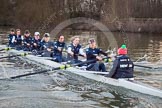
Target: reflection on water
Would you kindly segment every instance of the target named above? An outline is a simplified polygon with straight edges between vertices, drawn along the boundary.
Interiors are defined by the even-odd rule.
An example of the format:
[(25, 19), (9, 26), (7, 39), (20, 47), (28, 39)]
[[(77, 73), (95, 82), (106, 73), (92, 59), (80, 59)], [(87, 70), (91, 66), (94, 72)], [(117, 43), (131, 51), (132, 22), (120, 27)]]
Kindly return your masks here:
[[(24, 78), (13, 80), (0, 80), (0, 108), (16, 108), (20, 107), (27, 108), (31, 108), (35, 107), (40, 108), (47, 108), (45, 107), (51, 108), (55, 107), (62, 108), (66, 107), (67, 108), (101, 108), (162, 108), (162, 102), (159, 98), (146, 95), (138, 93), (119, 87), (115, 87), (110, 85), (104, 84), (83, 78), (83, 77), (64, 72), (56, 72), (52, 74), (46, 74), (31, 76)], [(162, 41), (161, 43), (162, 38), (160, 35), (125, 33), (127, 34), (119, 33), (113, 33), (119, 47), (122, 43), (126, 43), (129, 51), (129, 55), (135, 60), (141, 59), (138, 61), (150, 61), (151, 63), (158, 62), (157, 64), (161, 64), (161, 60), (160, 56), (162, 56)], [(24, 61), (20, 60), (17, 58), (13, 58), (15, 59), (3, 60), (0, 62), (5, 69), (5, 72), (10, 76), (24, 73), (33, 71), (33, 69), (40, 69), (42, 68)], [(148, 70), (143, 69), (135, 72), (136, 79), (142, 82), (147, 83), (155, 87), (162, 89), (162, 71), (155, 72), (154, 70)], [(108, 42), (109, 37), (104, 36), (101, 32), (92, 32), (87, 39), (87, 33), (80, 33), (85, 38), (81, 41), (87, 42), (86, 40), (89, 38), (95, 38), (98, 42), (98, 46), (105, 50), (114, 48), (113, 46), (109, 46), (109, 40)], [(1, 77), (7, 77), (2, 73), (4, 70), (0, 67), (0, 72)], [(144, 58), (142, 58), (145, 54), (148, 55)], [(71, 37), (69, 34), (67, 41)]]

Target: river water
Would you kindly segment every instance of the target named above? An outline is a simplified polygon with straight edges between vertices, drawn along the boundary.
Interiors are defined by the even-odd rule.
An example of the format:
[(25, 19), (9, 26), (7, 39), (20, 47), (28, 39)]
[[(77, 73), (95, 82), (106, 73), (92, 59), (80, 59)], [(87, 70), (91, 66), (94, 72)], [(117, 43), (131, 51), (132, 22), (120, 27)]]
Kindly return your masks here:
[[(19, 79), (13, 80), (6, 79), (0, 80), (0, 108), (61, 108), (162, 108), (162, 99), (155, 97), (139, 93), (122, 88), (100, 83), (84, 78), (80, 76), (74, 75), (67, 72), (55, 71), (57, 72), (49, 72), (49, 74), (41, 74), (27, 77)], [(144, 65), (154, 66), (158, 66), (160, 67), (162, 63), (161, 59), (162, 53), (162, 38), (161, 34), (146, 34), (124, 33), (117, 32), (113, 34), (118, 47), (123, 43), (127, 44), (130, 57), (135, 61)], [(12, 58), (10, 59), (4, 59), (0, 61), (1, 65), (0, 70), (0, 77), (2, 78), (22, 73), (26, 73), (35, 70), (41, 69), (43, 68), (16, 58)], [(139, 68), (135, 68), (135, 79), (144, 83), (146, 83), (162, 90), (162, 70)], [(106, 50), (115, 48), (109, 46), (110, 42), (109, 42), (108, 38), (101, 33), (98, 32), (94, 35), (90, 36), (94, 38), (98, 41), (98, 46)], [(0, 55), (7, 55), (5, 52)], [(3, 36), (5, 35), (1, 34), (1, 40)]]

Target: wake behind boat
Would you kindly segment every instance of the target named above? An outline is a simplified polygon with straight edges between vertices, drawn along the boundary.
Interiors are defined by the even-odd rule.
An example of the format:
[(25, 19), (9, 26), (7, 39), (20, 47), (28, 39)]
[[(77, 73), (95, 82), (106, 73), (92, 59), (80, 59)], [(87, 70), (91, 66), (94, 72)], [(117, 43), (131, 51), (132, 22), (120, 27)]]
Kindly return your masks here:
[[(82, 70), (78, 69), (75, 67), (68, 67), (70, 68), (66, 68), (65, 72), (69, 72), (74, 74), (82, 76), (89, 79), (104, 83), (109, 84), (114, 86), (123, 87), (127, 89), (135, 91), (141, 93), (149, 95), (156, 96), (162, 98), (162, 90), (160, 90), (156, 88), (150, 86), (136, 81), (134, 80), (135, 81), (130, 81), (126, 79), (116, 79), (105, 77), (102, 75), (96, 74), (94, 73), (98, 73), (98, 72)], [(55, 68), (61, 66), (63, 66), (63, 64), (58, 63), (45, 58), (32, 55), (28, 55), (25, 57), (20, 57), (20, 58), (31, 62), (38, 65), (42, 65), (49, 68)], [(12, 54), (19, 54), (25, 51), (10, 50), (9, 53)]]

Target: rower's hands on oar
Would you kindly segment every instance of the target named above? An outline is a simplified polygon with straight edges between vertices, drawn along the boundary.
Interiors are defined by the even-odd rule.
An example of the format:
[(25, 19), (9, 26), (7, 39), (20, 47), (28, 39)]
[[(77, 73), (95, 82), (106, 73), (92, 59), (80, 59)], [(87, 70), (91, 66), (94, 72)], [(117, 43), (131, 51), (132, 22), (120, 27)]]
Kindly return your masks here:
[(112, 61), (111, 57), (108, 56), (104, 57), (96, 56), (96, 58), (98, 61), (111, 62), (112, 62)]
[(57, 48), (57, 50), (61, 52), (62, 50), (62, 48)]
[(49, 48), (47, 48), (47, 52), (48, 50), (49, 52), (53, 50)]
[(87, 57), (86, 54), (82, 54), (82, 55), (85, 59)]
[(96, 59), (100, 61), (104, 60), (103, 59), (102, 57), (98, 56), (96, 56)]
[(32, 45), (37, 46), (37, 44), (35, 43)]
[(27, 46), (30, 46), (29, 42), (28, 44), (27, 42)]
[(71, 54), (69, 55), (74, 56), (74, 53), (72, 51), (68, 53)]

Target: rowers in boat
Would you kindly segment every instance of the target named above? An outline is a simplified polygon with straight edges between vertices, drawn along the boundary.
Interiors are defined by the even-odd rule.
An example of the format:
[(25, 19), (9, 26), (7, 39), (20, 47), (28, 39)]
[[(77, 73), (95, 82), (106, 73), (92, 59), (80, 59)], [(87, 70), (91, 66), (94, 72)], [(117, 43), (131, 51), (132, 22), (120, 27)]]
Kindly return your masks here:
[(8, 36), (8, 42), (9, 40), (8, 45), (10, 47), (15, 47), (16, 41), (15, 29), (11, 29), (10, 32), (10, 34)]
[(43, 38), (41, 42), (41, 51), (42, 51), (41, 55), (44, 57), (51, 57), (52, 55), (53, 46), (53, 42), (50, 41), (50, 34), (49, 33), (45, 33)]
[(23, 46), (23, 50), (26, 51), (31, 51), (32, 45), (32, 38), (31, 34), (29, 30), (26, 30), (24, 34)]
[(54, 46), (53, 59), (55, 62), (64, 62), (67, 60), (65, 59), (67, 58), (63, 57), (62, 52), (67, 49), (66, 43), (64, 41), (64, 37), (65, 36), (61, 35), (57, 37), (59, 38), (58, 39), (55, 43), (54, 41)]
[(22, 50), (23, 46), (22, 48), (24, 38), (22, 34), (21, 36), (21, 30), (20, 29), (16, 29), (16, 35), (15, 42), (15, 46), (17, 50)]
[(34, 52), (40, 51), (41, 44), (40, 33), (39, 32), (35, 32), (34, 34), (34, 38), (32, 40), (32, 52), (33, 52), (36, 51)]
[(68, 46), (67, 50), (68, 56), (67, 57), (68, 61), (69, 61), (73, 64), (74, 63), (78, 63), (82, 61), (78, 60), (78, 56), (80, 55), (84, 57), (86, 57), (86, 55), (83, 51), (82, 46), (80, 44), (80, 38), (78, 36), (74, 36), (71, 41), (72, 43)]
[[(97, 49), (96, 42), (94, 39), (90, 39), (89, 42), (89, 48), (86, 49), (86, 53), (87, 61), (91, 60), (95, 60), (93, 62), (89, 63), (88, 62), (88, 67), (85, 69), (92, 71), (99, 71), (106, 72), (106, 68), (104, 63), (102, 62), (100, 62), (104, 59), (98, 55), (100, 54), (104, 54), (102, 55), (107, 56), (107, 52), (106, 54), (103, 50), (102, 52), (102, 49), (98, 48)], [(96, 61), (101, 61), (99, 62)]]

